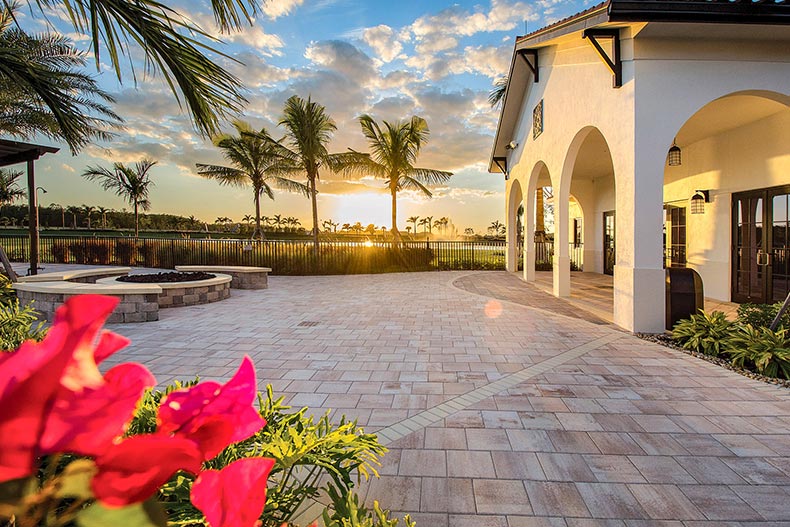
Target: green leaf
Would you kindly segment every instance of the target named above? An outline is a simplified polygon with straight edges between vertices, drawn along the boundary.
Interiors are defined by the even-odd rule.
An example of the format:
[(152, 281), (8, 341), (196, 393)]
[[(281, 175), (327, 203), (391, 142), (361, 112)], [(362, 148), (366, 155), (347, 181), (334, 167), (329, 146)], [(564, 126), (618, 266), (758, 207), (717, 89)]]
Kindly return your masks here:
[(0, 484), (0, 518), (9, 518), (14, 515), (22, 500), (25, 496), (35, 491), (35, 478), (22, 478), (8, 481)]
[(85, 459), (80, 459), (69, 464), (64, 470), (59, 479), (59, 484), (56, 496), (61, 498), (68, 497), (74, 497), (86, 500), (94, 498), (90, 485), (91, 480), (96, 471), (95, 463), (91, 460)]
[(97, 502), (84, 510), (77, 516), (77, 522), (80, 527), (114, 527), (118, 526), (129, 527), (167, 527), (167, 519), (162, 507), (155, 499), (150, 499), (145, 502), (117, 509), (108, 508)]

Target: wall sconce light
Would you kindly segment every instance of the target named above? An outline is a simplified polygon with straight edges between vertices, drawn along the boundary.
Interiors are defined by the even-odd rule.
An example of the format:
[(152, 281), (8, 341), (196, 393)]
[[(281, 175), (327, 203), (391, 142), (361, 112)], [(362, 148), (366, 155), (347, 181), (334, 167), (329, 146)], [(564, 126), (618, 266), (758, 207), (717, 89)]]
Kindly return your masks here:
[(705, 214), (705, 203), (710, 203), (710, 190), (696, 190), (694, 195), (690, 199), (690, 214)]
[(519, 143), (518, 143), (514, 141), (510, 141), (505, 147), (506, 150), (515, 150), (518, 146)]
[(680, 147), (677, 146), (673, 139), (673, 146), (669, 149), (668, 154), (668, 166), (681, 166), (682, 162), (682, 153)]

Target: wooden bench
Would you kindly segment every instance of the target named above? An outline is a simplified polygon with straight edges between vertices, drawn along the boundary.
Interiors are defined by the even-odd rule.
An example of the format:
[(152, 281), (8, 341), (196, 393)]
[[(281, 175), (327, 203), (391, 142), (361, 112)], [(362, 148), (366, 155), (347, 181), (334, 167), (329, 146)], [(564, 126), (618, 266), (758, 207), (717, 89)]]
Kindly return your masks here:
[(76, 295), (93, 294), (108, 295), (120, 298), (120, 303), (108, 319), (108, 323), (123, 323), (142, 322), (159, 320), (159, 297), (162, 292), (162, 288), (155, 284), (144, 284), (122, 283), (111, 284), (79, 283), (65, 281), (35, 282), (17, 283), (13, 285), (21, 304), (25, 304), (33, 300), (33, 308), (42, 314), (42, 318), (48, 321), (53, 321), (55, 310), (68, 298)]
[(56, 282), (63, 281), (81, 283), (94, 283), (101, 278), (124, 276), (128, 275), (131, 271), (131, 267), (112, 267), (108, 268), (100, 268), (71, 270), (58, 272), (44, 273), (35, 275), (18, 277), (18, 283), (27, 283)]
[(268, 285), (268, 275), (271, 271), (271, 268), (244, 266), (214, 266), (192, 265), (175, 266), (176, 271), (185, 272), (194, 272), (223, 273), (232, 277), (231, 288), (238, 289), (267, 289)]

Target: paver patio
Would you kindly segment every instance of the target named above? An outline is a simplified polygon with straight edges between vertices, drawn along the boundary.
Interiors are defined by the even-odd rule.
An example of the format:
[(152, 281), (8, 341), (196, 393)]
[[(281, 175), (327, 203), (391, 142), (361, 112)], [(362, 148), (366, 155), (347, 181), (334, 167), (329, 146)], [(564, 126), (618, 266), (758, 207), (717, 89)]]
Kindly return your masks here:
[(759, 383), (689, 356), (641, 340), (605, 324), (590, 322), (494, 297), (508, 290), (512, 276), (499, 272), (433, 273), (313, 277), (270, 277), (270, 290), (259, 291), (234, 290), (231, 299), (210, 305), (164, 310), (159, 322), (111, 327), (134, 341), (116, 360), (142, 360), (163, 384), (177, 378), (229, 378), (245, 353), (256, 362), (261, 389), (268, 382), (294, 405), (309, 405), (316, 414), (328, 409), (356, 419), (370, 431), (378, 431), (390, 450), (383, 460), (382, 477), (369, 485), (366, 496), (399, 513), (411, 513), (422, 526), (673, 526), (790, 525), (790, 391)]

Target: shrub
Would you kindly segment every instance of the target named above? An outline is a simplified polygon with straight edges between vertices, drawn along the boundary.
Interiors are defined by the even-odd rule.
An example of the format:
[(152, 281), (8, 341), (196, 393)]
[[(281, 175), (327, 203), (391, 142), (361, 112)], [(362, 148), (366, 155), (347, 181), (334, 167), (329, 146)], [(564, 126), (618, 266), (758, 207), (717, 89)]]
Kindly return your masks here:
[(4, 351), (14, 350), (27, 340), (41, 341), (47, 333), (43, 323), (38, 321), (38, 314), (30, 304), (21, 307), (17, 299), (0, 303), (0, 349)]
[(741, 368), (750, 369), (769, 377), (790, 379), (790, 336), (787, 329), (782, 328), (776, 331), (772, 331), (766, 327), (755, 327), (751, 325), (741, 325), (733, 332), (728, 341), (728, 349), (733, 365)]
[(118, 264), (125, 265), (133, 265), (136, 263), (137, 253), (137, 245), (135, 240), (131, 239), (117, 239), (115, 242), (115, 259)]
[(54, 263), (69, 263), (70, 253), (68, 245), (60, 241), (56, 241), (52, 243), (52, 248), (51, 250)]
[(691, 315), (689, 319), (680, 320), (672, 329), (672, 337), (679, 345), (685, 349), (711, 355), (717, 356), (726, 350), (729, 337), (733, 329), (733, 323), (727, 320), (724, 313), (717, 311), (707, 314), (701, 311), (699, 314)]
[(83, 239), (69, 245), (69, 250), (78, 264), (101, 265), (108, 265), (110, 262), (110, 242), (103, 240), (97, 240)]
[[(779, 311), (783, 303), (779, 302), (774, 304), (741, 304), (737, 310), (738, 320), (741, 324), (748, 325), (755, 327), (769, 327), (772, 323)], [(789, 312), (785, 313), (780, 321), (780, 325), (790, 328), (790, 309)]]
[[(339, 525), (345, 526), (341, 519), (347, 514), (359, 514), (373, 522), (373, 513), (363, 509), (356, 509), (355, 482), (361, 477), (376, 476), (377, 458), (387, 450), (377, 442), (375, 435), (365, 433), (352, 422), (346, 422), (344, 418), (336, 425), (331, 423), (327, 414), (316, 420), (306, 414), (307, 408), (292, 412), (282, 404), (283, 397), (275, 399), (269, 385), (266, 394), (259, 394), (259, 412), (268, 425), (250, 439), (230, 446), (207, 464), (207, 468), (220, 469), (242, 458), (263, 456), (275, 459), (275, 464), (270, 474), (270, 481), (276, 482), (268, 490), (267, 505), (261, 518), (263, 527), (275, 527), (290, 521), (305, 500), (318, 500), (322, 482), (327, 482), (326, 490), (335, 505), (333, 511), (329, 512)], [(164, 503), (171, 525), (202, 525), (203, 514), (190, 503), (190, 491), (195, 477), (179, 472), (159, 491), (159, 500)], [(129, 428), (128, 435), (152, 433), (156, 428), (157, 410), (161, 401), (167, 393), (196, 384), (196, 380), (188, 383), (177, 383), (168, 387), (163, 391), (149, 391), (140, 402), (136, 415)], [(383, 523), (379, 520), (375, 527), (395, 527), (393, 523)], [(351, 504), (348, 509), (337, 510), (339, 504)], [(375, 524), (362, 522), (361, 526)]]

